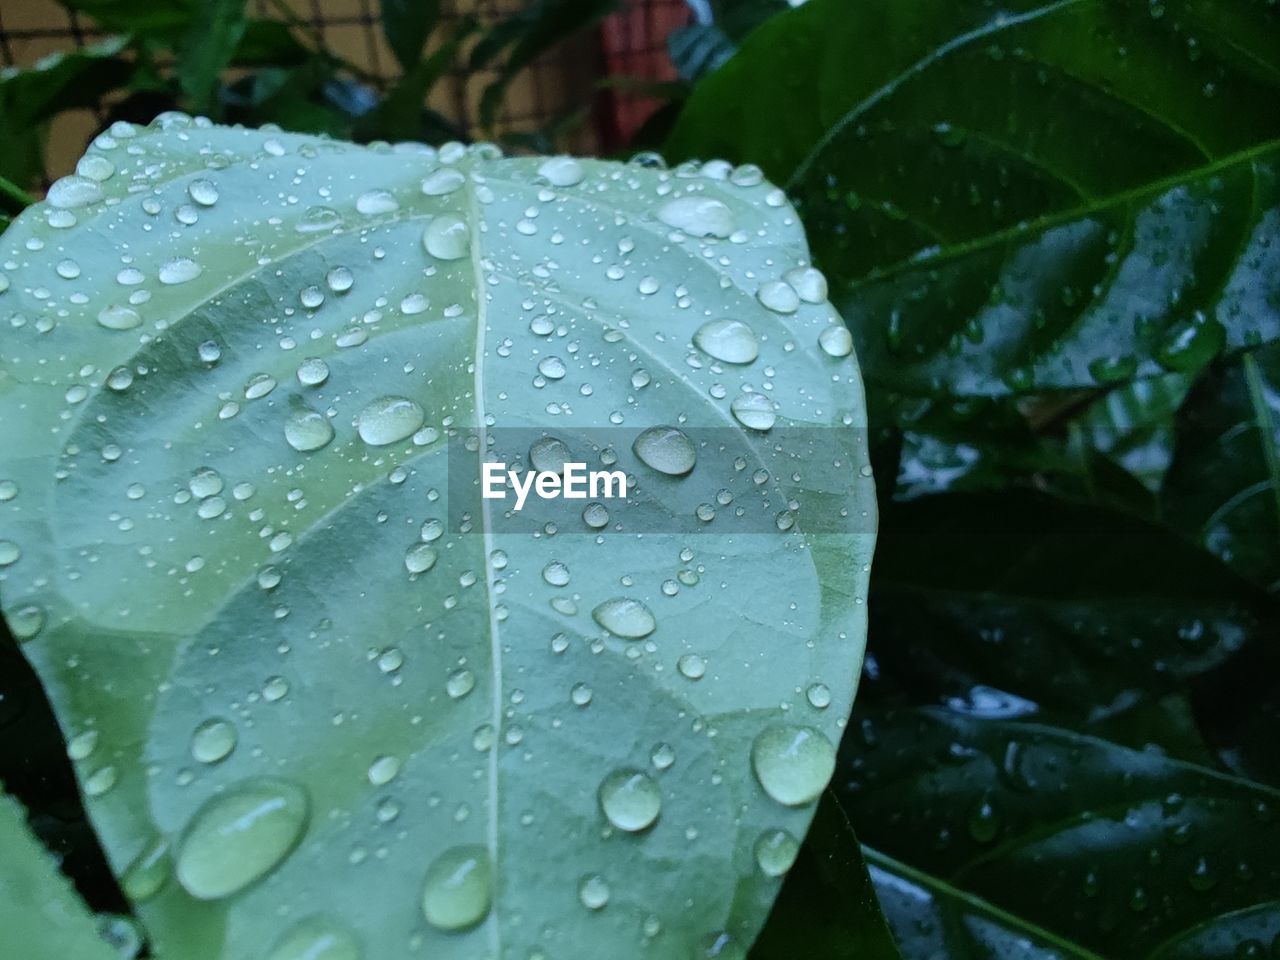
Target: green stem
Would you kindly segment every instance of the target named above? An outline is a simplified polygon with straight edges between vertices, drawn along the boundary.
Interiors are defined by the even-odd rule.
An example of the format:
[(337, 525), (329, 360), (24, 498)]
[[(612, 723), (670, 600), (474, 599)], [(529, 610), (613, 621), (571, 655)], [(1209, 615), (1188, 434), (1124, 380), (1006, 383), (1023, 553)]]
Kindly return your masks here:
[(35, 198), (20, 187), (4, 177), (0, 175), (0, 197), (4, 209), (17, 213), (37, 202)]

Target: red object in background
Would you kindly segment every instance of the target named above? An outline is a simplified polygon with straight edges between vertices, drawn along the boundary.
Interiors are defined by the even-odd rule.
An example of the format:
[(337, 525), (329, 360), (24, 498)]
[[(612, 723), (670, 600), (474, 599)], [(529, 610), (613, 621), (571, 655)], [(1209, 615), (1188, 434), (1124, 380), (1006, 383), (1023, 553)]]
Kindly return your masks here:
[[(690, 23), (690, 12), (685, 0), (630, 0), (623, 9), (607, 18), (601, 26), (601, 44), (606, 76), (613, 78), (633, 78), (640, 81), (661, 82), (675, 81), (677, 75), (667, 52), (667, 39), (671, 32)], [(622, 89), (611, 89), (606, 92), (598, 119), (599, 134), (603, 150), (607, 152), (624, 147), (661, 104), (660, 100)]]

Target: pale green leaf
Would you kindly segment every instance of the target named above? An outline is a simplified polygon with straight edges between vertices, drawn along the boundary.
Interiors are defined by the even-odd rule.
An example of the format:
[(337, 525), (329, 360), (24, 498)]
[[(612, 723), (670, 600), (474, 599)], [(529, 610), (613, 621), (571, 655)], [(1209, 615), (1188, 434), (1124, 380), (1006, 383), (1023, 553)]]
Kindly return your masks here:
[[(593, 161), (502, 159), (491, 148), (361, 148), (304, 136), (221, 128), (171, 115), (145, 131), (117, 126), (82, 165), (102, 181), (61, 181), (2, 237), (0, 412), (9, 430), (0, 462), (1, 589), (7, 614), (69, 735), (90, 817), (156, 945), (188, 960), (294, 957), (327, 937), (343, 957), (649, 957), (747, 949), (781, 883), (757, 865), (757, 840), (780, 829), (802, 838), (852, 700), (861, 654), (874, 513), (861, 384), (816, 277), (792, 277), (811, 300), (781, 314), (760, 303), (790, 306), (779, 279), (809, 258), (795, 211), (753, 170), (668, 171)], [(615, 457), (634, 482), (627, 500), (608, 500), (608, 526), (585, 522), (580, 501), (549, 501), (524, 515), (477, 495), (478, 454), (519, 461), (546, 431), (596, 466)], [(655, 425), (678, 426), (696, 446), (697, 464), (686, 476), (659, 474), (631, 445)], [(760, 356), (750, 363), (719, 362), (691, 342), (699, 327), (725, 317), (749, 326)], [(772, 430), (746, 430), (730, 406), (749, 387), (748, 420), (777, 407)], [(631, 783), (633, 804), (601, 806), (617, 783)], [(756, 741), (773, 797), (752, 771)]]
[(112, 960), (114, 954), (99, 937), (95, 922), (67, 880), (58, 871), (52, 859), (27, 827), (23, 810), (15, 800), (0, 791), (0, 929), (3, 933), (4, 955), (27, 960)]

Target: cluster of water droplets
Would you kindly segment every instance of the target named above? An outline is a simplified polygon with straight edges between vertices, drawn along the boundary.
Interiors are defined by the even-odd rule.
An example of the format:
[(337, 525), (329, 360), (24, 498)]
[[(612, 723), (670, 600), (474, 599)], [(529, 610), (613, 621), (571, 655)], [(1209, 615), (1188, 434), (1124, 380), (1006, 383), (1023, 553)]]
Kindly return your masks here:
[[(825, 376), (849, 382), (852, 335), (831, 309), (824, 275), (789, 252), (738, 270), (734, 252), (770, 239), (753, 204), (780, 218), (787, 202), (754, 167), (712, 163), (661, 171), (646, 157), (625, 168), (560, 157), (537, 161), (532, 171), (486, 174), (493, 148), (453, 145), (407, 153), (422, 165), (409, 185), (372, 186), (348, 197), (340, 183), (316, 188), (302, 173), (329, 148), (286, 135), (258, 137), (248, 164), (276, 178), (284, 204), (265, 213), (235, 206), (239, 181), (227, 174), (239, 160), (214, 150), (176, 177), (138, 143), (148, 132), (116, 123), (72, 175), (55, 183), (40, 214), (51, 230), (62, 230), (131, 202), (164, 256), (147, 258), (124, 245), (106, 272), (71, 252), (54, 256), (47, 284), (11, 258), (0, 273), (0, 301), (16, 285), (47, 309), (36, 321), (46, 333), (80, 318), (109, 361), (73, 370), (58, 421), (72, 423), (100, 391), (122, 405), (99, 417), (109, 434), (133, 397), (145, 405), (167, 345), (201, 309), (229, 325), (245, 302), (223, 290), (256, 276), (273, 295), (268, 315), (246, 318), (266, 333), (256, 341), (213, 322), (185, 349), (183, 375), (212, 401), (199, 423), (214, 465), (195, 464), (164, 497), (203, 527), (201, 543), (226, 566), (247, 560), (218, 546), (243, 525), (255, 538), (257, 565), (246, 579), (264, 596), (284, 595), (308, 520), (340, 506), (309, 490), (318, 470), (349, 471), (355, 479), (341, 497), (358, 497), (367, 487), (409, 483), (421, 452), (473, 429), (482, 382), (466, 380), (446, 409), (431, 384), (460, 359), (413, 353), (393, 376), (362, 383), (351, 356), (375, 356), (381, 338), (418, 324), (477, 326), (479, 353), (460, 364), (468, 374), (533, 345), (521, 377), (548, 397), (545, 414), (611, 426), (634, 425), (628, 446), (644, 482), (720, 486), (683, 414), (654, 424), (644, 399), (686, 392), (688, 404), (712, 404), (721, 423), (758, 440), (784, 419), (836, 414), (778, 370), (808, 356)], [(185, 730), (179, 785), (217, 783), (178, 828), (162, 831), (139, 851), (121, 880), (130, 898), (146, 902), (172, 882), (197, 901), (227, 901), (246, 893), (289, 861), (321, 816), (312, 787), (243, 746), (255, 723), (238, 700)], [(653, 586), (626, 575), (606, 594), (591, 594), (572, 557), (549, 556), (535, 568), (548, 608), (567, 622), (549, 643), (553, 657), (582, 646), (595, 655), (618, 648), (629, 661), (666, 656), (671, 683), (713, 691), (730, 659), (702, 647), (660, 603), (715, 580), (687, 546)], [(804, 817), (835, 770), (831, 689), (812, 679), (788, 692), (785, 706), (706, 778), (713, 787), (728, 778), (753, 782), (758, 806), (747, 838), (759, 875), (776, 880), (792, 866)], [(554, 251), (580, 242), (576, 206), (624, 189), (643, 196), (644, 204), (626, 216), (602, 206), (591, 229), (611, 238), (589, 267), (608, 284), (625, 285), (636, 312), (593, 331), (603, 344), (625, 349), (650, 337), (686, 355), (673, 374), (659, 352), (634, 348), (618, 382), (633, 395), (629, 407), (597, 408), (593, 396), (613, 394), (583, 375), (597, 362), (559, 298)], [(463, 541), (429, 500), (407, 534), (396, 571), (360, 569), (360, 575), (401, 577), (448, 612), (471, 587), (503, 632), (509, 615), (500, 593), (519, 573), (500, 549), (455, 572)], [(664, 733), (637, 759), (599, 766), (588, 789), (600, 835), (642, 845), (680, 808), (670, 784), (688, 788), (680, 744)], [(422, 865), (419, 911), (428, 927), (453, 934), (487, 925), (502, 892), (502, 856), (485, 843), (446, 844)], [(490, 689), (483, 654), (450, 669), (437, 683), (447, 705), (470, 703), (481, 689), (498, 701), (492, 720), (467, 732), (468, 748), (479, 754), (531, 748), (514, 716), (524, 696), (515, 688)], [(360, 937), (334, 918), (307, 917), (284, 926), (269, 960), (360, 960)], [(547, 257), (513, 265), (486, 259), (486, 210), (504, 179), (519, 177), (531, 200), (507, 226), (513, 239), (545, 245)], [(69, 744), (87, 795), (107, 798), (125, 774), (107, 732), (89, 723)], [(408, 755), (388, 749), (362, 759), (362, 786), (377, 793), (377, 822), (397, 821)], [(603, 856), (566, 879), (586, 915), (608, 910), (627, 879)], [(730, 309), (714, 308), (692, 280), (636, 264), (653, 243), (664, 253), (683, 250), (691, 271), (711, 269)], [(222, 438), (243, 425), (270, 453), (269, 470), (242, 474)], [(307, 693), (285, 667), (262, 678), (248, 702), (277, 708)], [(606, 708), (604, 688), (587, 671), (559, 696), (585, 719)], [(517, 271), (526, 308), (482, 320), (489, 289), (508, 282), (503, 271)], [(395, 689), (412, 670), (413, 650), (380, 644), (370, 659)], [(625, 506), (593, 500), (580, 509), (582, 531), (601, 538), (624, 517)], [(18, 640), (35, 640), (46, 625), (45, 609), (19, 598), (7, 613)], [(529, 465), (556, 471), (569, 457), (569, 444), (549, 435), (526, 451)], [(158, 517), (162, 478), (138, 475), (119, 486)], [(299, 257), (277, 296), (283, 253), (325, 239), (343, 255)], [(205, 124), (172, 114), (157, 121), (157, 129), (193, 137)], [(0, 538), (0, 577), (24, 559), (18, 542)], [(108, 465), (136, 457), (123, 438), (97, 451)], [(202, 554), (184, 558), (177, 576), (186, 584), (211, 565)], [(246, 218), (276, 231), (276, 245), (254, 245)], [(404, 225), (413, 243), (389, 249), (380, 233)], [(468, 298), (444, 292), (457, 277), (482, 287)], [(0, 508), (21, 495), (16, 481), (0, 480)], [(382, 280), (393, 262), (410, 279), (390, 290)], [(723, 489), (704, 504), (710, 515), (733, 500)], [(589, 298), (572, 304), (593, 318), (606, 312)], [(283, 600), (270, 608), (277, 624), (294, 613)], [(279, 488), (283, 506), (264, 507), (265, 490)], [(692, 728), (710, 742), (712, 725), (693, 716)], [(660, 936), (660, 918), (648, 917), (642, 936)], [(681, 835), (693, 843), (698, 827), (680, 822)], [(404, 518), (379, 515), (389, 531)]]

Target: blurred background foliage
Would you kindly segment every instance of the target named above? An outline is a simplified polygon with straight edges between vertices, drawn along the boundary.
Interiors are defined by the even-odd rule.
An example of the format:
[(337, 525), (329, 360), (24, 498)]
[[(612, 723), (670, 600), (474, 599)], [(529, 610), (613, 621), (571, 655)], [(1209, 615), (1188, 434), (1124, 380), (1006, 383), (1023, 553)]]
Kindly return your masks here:
[[(67, 5), (80, 36), (51, 58), (0, 74), (0, 168), (11, 213), (77, 157), (83, 142), (48, 146), (50, 122), (87, 108), (97, 125), (174, 108), (363, 140), (496, 138), (509, 148), (614, 153), (658, 148), (680, 175), (695, 158), (758, 163), (797, 203), (835, 302), (854, 333), (868, 388), (883, 526), (872, 582), (869, 652), (837, 775), (753, 958), (957, 960), (1275, 960), (1280, 957), (1280, 160), (1280, 8), (1275, 0), (956, 0), (810, 0), (794, 9), (786, 0), (534, 0), (505, 7), (396, 0), (358, 6), (350, 36), (323, 20), (327, 2), (72, 0)], [(121, 942), (128, 909), (95, 848), (39, 688), (12, 646), (0, 647), (0, 773), (32, 811), (32, 824)], [(22, 3), (4, 0), (0, 40)]]

